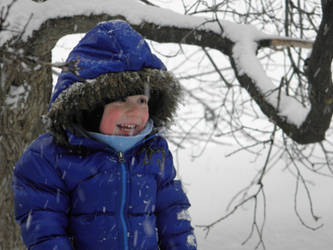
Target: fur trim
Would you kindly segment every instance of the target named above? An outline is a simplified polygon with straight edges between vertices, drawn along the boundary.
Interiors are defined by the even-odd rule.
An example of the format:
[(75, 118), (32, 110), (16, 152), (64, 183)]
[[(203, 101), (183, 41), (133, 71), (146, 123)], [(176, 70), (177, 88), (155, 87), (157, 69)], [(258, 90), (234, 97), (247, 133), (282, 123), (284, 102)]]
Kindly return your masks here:
[(79, 126), (84, 127), (83, 122), (84, 118), (83, 116), (87, 111), (92, 112), (111, 102), (133, 95), (142, 94), (149, 95), (149, 113), (150, 117), (154, 122), (155, 127), (165, 127), (170, 123), (175, 113), (180, 100), (181, 92), (179, 83), (172, 74), (166, 71), (157, 69), (145, 69), (138, 71), (128, 71), (117, 73), (110, 73), (102, 75), (95, 79), (84, 82), (77, 82), (73, 84), (67, 89), (62, 92), (52, 104), (46, 116), (48, 120), (47, 125), (49, 131), (55, 138), (57, 143), (63, 145), (70, 146), (66, 133), (66, 130), (78, 135), (75, 128)]

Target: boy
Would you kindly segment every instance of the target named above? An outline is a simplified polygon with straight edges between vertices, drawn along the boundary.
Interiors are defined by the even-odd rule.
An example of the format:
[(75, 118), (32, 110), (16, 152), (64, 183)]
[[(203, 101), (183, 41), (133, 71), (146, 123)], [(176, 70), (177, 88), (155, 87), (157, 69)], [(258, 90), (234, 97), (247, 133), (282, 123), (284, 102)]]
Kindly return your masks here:
[(182, 189), (180, 182), (176, 180), (172, 157), (165, 140), (159, 134), (160, 128), (167, 126), (174, 114), (180, 95), (180, 88), (178, 83), (166, 69), (162, 62), (152, 53), (144, 39), (123, 21), (113, 21), (100, 24), (86, 34), (69, 55), (67, 62), (77, 61), (78, 73), (61, 72), (47, 114), (49, 132), (41, 136), (29, 146), (18, 162), (14, 171), (13, 184), (15, 204), (15, 216), (21, 227), (22, 237), (28, 249), (35, 250), (56, 249), (60, 250), (135, 249), (153, 250), (160, 249), (196, 249), (195, 239), (187, 211), (190, 205)]

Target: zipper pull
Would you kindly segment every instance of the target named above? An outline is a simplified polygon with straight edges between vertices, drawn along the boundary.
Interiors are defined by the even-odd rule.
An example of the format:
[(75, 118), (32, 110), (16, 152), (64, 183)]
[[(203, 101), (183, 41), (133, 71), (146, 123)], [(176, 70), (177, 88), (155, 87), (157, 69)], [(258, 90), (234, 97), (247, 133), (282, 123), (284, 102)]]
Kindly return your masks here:
[(122, 152), (118, 152), (118, 158), (120, 163), (124, 163), (125, 161), (124, 157), (124, 153)]

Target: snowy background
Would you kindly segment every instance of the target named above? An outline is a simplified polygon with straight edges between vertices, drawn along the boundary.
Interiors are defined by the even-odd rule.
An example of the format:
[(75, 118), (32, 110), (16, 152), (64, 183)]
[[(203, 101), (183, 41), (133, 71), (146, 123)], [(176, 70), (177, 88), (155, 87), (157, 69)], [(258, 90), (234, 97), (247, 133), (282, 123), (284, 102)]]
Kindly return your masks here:
[[(190, 211), (197, 235), (199, 250), (254, 250), (258, 242), (258, 238), (256, 234), (244, 245), (242, 243), (250, 233), (254, 215), (253, 202), (247, 204), (239, 209), (235, 214), (213, 227), (208, 234), (198, 225), (206, 225), (225, 215), (229, 203), (235, 194), (250, 183), (264, 163), (266, 152), (258, 159), (246, 152), (242, 152), (226, 157), (237, 148), (228, 143), (224, 145), (209, 144), (203, 154), (199, 157), (194, 157), (201, 150), (191, 144), (182, 149), (177, 148), (173, 145), (170, 145), (173, 152), (175, 164), (178, 170), (178, 174), (181, 179), (192, 206)], [(285, 167), (284, 162), (282, 161), (265, 176), (266, 204), (267, 212), (263, 235), (263, 239), (267, 250), (328, 250), (333, 249), (333, 182), (332, 178), (317, 176), (311, 173), (307, 176), (310, 184), (315, 214), (322, 218), (317, 222), (312, 221), (309, 211), (308, 200), (303, 189), (298, 197), (298, 207), (304, 221), (309, 225), (315, 227), (324, 224), (319, 230), (313, 231), (302, 226), (294, 211), (295, 187), (296, 179)], [(72, 35), (61, 38), (53, 51), (53, 62), (60, 62), (66, 60), (67, 54), (80, 38), (82, 35)], [(258, 217), (258, 223), (262, 222), (262, 204), (259, 200)], [(173, 61), (166, 61), (167, 67), (171, 69), (175, 66)], [(187, 112), (190, 107), (184, 105), (180, 113)], [(166, 49), (170, 49), (170, 45), (165, 45)]]
[[(283, 160), (268, 172), (265, 178), (266, 209), (266, 217), (263, 238), (267, 250), (333, 250), (333, 179), (303, 172), (311, 188), (314, 213), (321, 218), (316, 222), (311, 218), (308, 200), (305, 191), (301, 189), (297, 198), (298, 209), (305, 222), (309, 225), (315, 227), (324, 224), (315, 232), (302, 226), (294, 211), (296, 178), (286, 169)], [(238, 148), (228, 143), (227, 138), (225, 145), (209, 144), (203, 154), (198, 157), (194, 157), (202, 149), (191, 145), (184, 145), (184, 149), (179, 149), (171, 145), (179, 176), (182, 180), (192, 205), (190, 212), (192, 217), (194, 226), (209, 224), (227, 213), (226, 208), (234, 195), (249, 184), (263, 165), (267, 152), (263, 152), (261, 157), (255, 159), (254, 156), (242, 151), (229, 157), (225, 157)], [(127, 17), (132, 23), (139, 23), (143, 20), (170, 24), (182, 27), (195, 27), (204, 20), (200, 18), (182, 16), (177, 13), (145, 6), (133, 0), (114, 0), (110, 1), (102, 0), (88, 0), (50, 0), (44, 3), (36, 3), (30, 0), (19, 0), (15, 5), (7, 20), (13, 30), (21, 30), (29, 19), (32, 13), (33, 17), (23, 37), (25, 39), (47, 19), (52, 18), (92, 13), (97, 14), (105, 12), (111, 14), (121, 14)], [(201, 227), (195, 227), (200, 250), (250, 250), (254, 249), (258, 241), (256, 234), (243, 246), (242, 243), (250, 233), (254, 215), (253, 202), (249, 202), (234, 214), (211, 229), (207, 237)], [(264, 72), (255, 56), (254, 40), (259, 37), (265, 37), (265, 34), (246, 26), (223, 22), (228, 36), (237, 42), (235, 52), (237, 64), (248, 73), (254, 72), (253, 76), (259, 87), (265, 91), (274, 87)], [(299, 106), (287, 98), (282, 103), (280, 111), (293, 123), (300, 124), (304, 118), (308, 109)], [(64, 60), (68, 52), (79, 38), (67, 37), (59, 42), (53, 53), (53, 62), (59, 62)], [(176, 2), (180, 5), (182, 1), (162, 1), (164, 7), (177, 11)], [(1, 32), (0, 45), (11, 38), (12, 32)], [(257, 222), (262, 223), (262, 200), (259, 200), (258, 215)], [(177, 68), (174, 62), (167, 60), (163, 60), (169, 69)], [(191, 107), (185, 105), (180, 112), (196, 111)], [(215, 31), (220, 29), (217, 25), (204, 27)], [(0, 0), (0, 6), (10, 2), (10, 0)], [(167, 49), (168, 45), (161, 45)], [(271, 102), (277, 101), (272, 98)]]

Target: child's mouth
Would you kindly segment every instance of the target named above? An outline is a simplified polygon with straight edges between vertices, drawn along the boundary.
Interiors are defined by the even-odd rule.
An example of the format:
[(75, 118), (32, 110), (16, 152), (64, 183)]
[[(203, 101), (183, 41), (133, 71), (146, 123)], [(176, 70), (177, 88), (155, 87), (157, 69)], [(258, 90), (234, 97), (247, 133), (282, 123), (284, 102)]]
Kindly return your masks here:
[(117, 126), (120, 131), (122, 135), (131, 136), (129, 135), (134, 135), (134, 133), (136, 129), (138, 126), (134, 124), (118, 124)]

